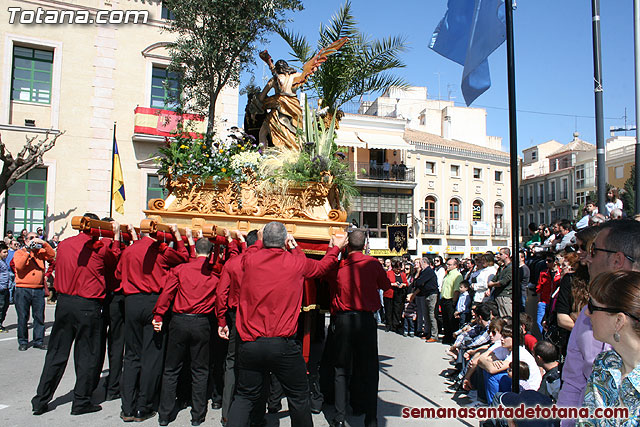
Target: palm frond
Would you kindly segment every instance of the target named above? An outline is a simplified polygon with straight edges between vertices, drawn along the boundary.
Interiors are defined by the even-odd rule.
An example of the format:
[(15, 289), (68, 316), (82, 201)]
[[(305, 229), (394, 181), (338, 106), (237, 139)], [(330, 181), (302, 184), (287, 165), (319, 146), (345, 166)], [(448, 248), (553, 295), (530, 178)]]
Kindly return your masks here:
[(328, 26), (320, 25), (320, 37), (318, 43), (318, 50), (322, 49), (323, 47), (344, 37), (353, 37), (358, 31), (356, 25), (357, 23), (354, 16), (351, 13), (351, 4), (350, 0), (347, 0), (343, 6), (338, 11), (335, 15), (333, 15)]
[(311, 46), (308, 43), (303, 35), (283, 28), (281, 28), (276, 31), (286, 42), (292, 50), (289, 54), (297, 61), (303, 64), (309, 60), (312, 56)]

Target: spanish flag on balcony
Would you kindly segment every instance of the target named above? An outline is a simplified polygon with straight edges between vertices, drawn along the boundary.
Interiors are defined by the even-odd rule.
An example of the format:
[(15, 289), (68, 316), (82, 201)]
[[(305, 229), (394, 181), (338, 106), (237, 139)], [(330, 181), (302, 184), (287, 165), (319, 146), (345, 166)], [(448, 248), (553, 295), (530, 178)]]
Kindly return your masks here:
[(115, 133), (115, 124), (114, 126), (113, 148), (112, 171), (112, 203), (115, 204), (115, 210), (121, 214), (124, 214), (124, 210), (125, 192), (123, 175), (122, 170)]

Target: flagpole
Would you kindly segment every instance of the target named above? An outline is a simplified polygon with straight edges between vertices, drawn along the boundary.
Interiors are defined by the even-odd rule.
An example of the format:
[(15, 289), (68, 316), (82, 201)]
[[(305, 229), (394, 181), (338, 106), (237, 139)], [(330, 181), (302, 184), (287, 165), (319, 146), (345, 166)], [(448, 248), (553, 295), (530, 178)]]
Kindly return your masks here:
[(635, 198), (634, 213), (640, 213), (640, 135), (638, 131), (638, 127), (640, 123), (640, 0), (634, 0), (634, 5), (633, 9), (634, 17), (634, 53), (635, 75), (635, 95), (636, 117), (636, 133), (635, 156), (635, 188)]
[(114, 175), (115, 161), (116, 127), (116, 122), (114, 122), (113, 132), (112, 153), (111, 176), (111, 180), (109, 200), (110, 200), (109, 215), (110, 218), (113, 218), (113, 189)]
[(519, 390), (519, 346), (521, 332), (519, 318), (521, 299), (521, 290), (519, 276), (519, 232), (518, 223), (519, 219), (518, 194), (519, 177), (518, 172), (518, 153), (517, 134), (515, 62), (513, 28), (513, 0), (505, 0), (507, 59), (508, 83), (509, 117), (510, 161), (512, 224), (512, 246), (511, 255), (512, 277), (511, 285), (512, 289), (513, 339), (512, 358), (514, 369), (512, 369), (512, 391), (518, 394)]
[(604, 132), (603, 103), (602, 70), (600, 24), (600, 0), (592, 0), (592, 28), (593, 50), (594, 74), (595, 110), (596, 138), (596, 170), (597, 182), (598, 204), (598, 211), (603, 214), (607, 211), (605, 209), (606, 199), (606, 179), (605, 150)]

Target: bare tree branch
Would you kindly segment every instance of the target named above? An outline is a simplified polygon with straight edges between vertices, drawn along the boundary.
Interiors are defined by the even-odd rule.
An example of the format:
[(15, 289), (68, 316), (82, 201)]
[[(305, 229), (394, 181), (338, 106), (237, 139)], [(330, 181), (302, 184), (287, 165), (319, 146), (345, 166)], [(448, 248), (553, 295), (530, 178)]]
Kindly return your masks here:
[(19, 179), (33, 169), (43, 164), (43, 157), (45, 153), (53, 148), (57, 140), (64, 132), (54, 134), (51, 139), (51, 132), (47, 131), (44, 139), (38, 141), (34, 144), (37, 138), (36, 136), (31, 137), (25, 136), (26, 140), (25, 144), (15, 158), (13, 156), (5, 146), (0, 135), (0, 159), (3, 163), (2, 169), (0, 173), (0, 194), (2, 194), (13, 184)]

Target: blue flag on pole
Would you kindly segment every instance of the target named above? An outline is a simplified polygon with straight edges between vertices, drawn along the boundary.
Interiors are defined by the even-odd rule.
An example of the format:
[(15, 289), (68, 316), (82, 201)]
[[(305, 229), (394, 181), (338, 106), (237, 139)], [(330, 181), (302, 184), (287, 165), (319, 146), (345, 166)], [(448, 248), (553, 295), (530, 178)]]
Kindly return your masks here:
[(491, 86), (489, 67), (487, 57), (506, 40), (506, 24), (503, 0), (449, 0), (447, 12), (434, 31), (430, 45), (431, 49), (443, 56), (459, 64), (464, 66), (461, 88), (466, 104), (469, 105)]

